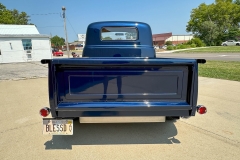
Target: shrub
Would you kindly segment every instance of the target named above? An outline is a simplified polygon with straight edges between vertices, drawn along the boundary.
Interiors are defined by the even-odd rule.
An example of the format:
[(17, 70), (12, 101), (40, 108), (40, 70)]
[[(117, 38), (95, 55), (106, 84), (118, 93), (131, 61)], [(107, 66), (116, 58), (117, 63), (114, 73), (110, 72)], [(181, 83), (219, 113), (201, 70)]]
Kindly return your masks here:
[(185, 43), (188, 45), (189, 45), (193, 44), (192, 40), (190, 40)]
[(187, 47), (187, 45), (180, 44), (177, 48), (180, 49), (186, 49)]
[(173, 46), (171, 45), (169, 46), (167, 46), (167, 50), (173, 50)]
[(203, 41), (201, 39), (197, 38), (193, 38), (191, 41), (193, 45), (193, 42), (196, 46), (197, 47), (203, 47), (204, 45)]
[(191, 43), (191, 48), (195, 48), (196, 46), (197, 45), (193, 43), (192, 45)]
[(168, 45), (172, 45), (172, 41), (166, 41), (165, 45), (170, 46)]

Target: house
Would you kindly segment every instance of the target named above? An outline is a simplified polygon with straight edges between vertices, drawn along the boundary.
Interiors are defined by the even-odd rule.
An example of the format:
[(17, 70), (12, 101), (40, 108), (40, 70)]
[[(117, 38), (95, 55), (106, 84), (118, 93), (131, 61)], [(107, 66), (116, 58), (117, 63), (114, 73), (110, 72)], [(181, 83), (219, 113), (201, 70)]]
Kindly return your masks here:
[(183, 43), (188, 41), (192, 39), (193, 37), (193, 35), (172, 35), (171, 31), (170, 33), (152, 34), (154, 35), (152, 35), (153, 39), (153, 44), (159, 46), (163, 46), (167, 41), (171, 41), (173, 45), (174, 43), (175, 45)]
[(52, 57), (51, 46), (50, 41), (50, 37), (51, 36), (47, 35), (40, 34), (35, 25), (10, 25), (0, 24), (0, 63), (24, 62), (35, 61), (39, 61), (42, 59), (51, 59)]

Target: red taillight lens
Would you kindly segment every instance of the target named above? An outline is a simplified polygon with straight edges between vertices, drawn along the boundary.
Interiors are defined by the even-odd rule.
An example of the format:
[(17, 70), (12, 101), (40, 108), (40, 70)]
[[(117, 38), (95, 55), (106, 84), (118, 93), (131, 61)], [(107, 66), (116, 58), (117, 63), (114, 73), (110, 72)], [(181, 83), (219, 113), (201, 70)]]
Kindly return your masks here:
[(197, 112), (200, 114), (205, 114), (207, 112), (207, 108), (204, 106), (198, 106), (197, 108)]
[(41, 113), (39, 114), (43, 117), (47, 117), (50, 113), (50, 109), (46, 107), (44, 108), (42, 108), (39, 113)]

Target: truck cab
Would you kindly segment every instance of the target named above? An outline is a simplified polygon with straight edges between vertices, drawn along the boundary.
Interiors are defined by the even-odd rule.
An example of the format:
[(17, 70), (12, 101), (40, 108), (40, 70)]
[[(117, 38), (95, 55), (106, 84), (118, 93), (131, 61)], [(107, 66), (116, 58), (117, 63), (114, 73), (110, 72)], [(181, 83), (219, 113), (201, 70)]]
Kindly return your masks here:
[(149, 25), (145, 23), (141, 22), (113, 21), (108, 21), (106, 22), (96, 22), (89, 25), (87, 29), (87, 33), (85, 45), (83, 52), (82, 57), (144, 57), (155, 58), (156, 54), (153, 46), (151, 29)]

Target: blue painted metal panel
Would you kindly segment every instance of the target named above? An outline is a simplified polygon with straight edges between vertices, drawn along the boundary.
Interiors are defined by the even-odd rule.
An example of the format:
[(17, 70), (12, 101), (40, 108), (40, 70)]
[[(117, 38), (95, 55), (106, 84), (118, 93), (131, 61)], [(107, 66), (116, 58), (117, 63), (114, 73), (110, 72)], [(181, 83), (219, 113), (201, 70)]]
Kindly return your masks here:
[[(198, 63), (204, 63), (204, 60), (191, 59), (157, 58), (86, 58), (60, 59), (42, 60), (42, 63), (49, 63), (49, 97), (53, 117), (64, 116), (85, 116), (104, 115), (106, 114), (110, 116), (119, 115), (123, 116), (132, 115), (130, 116), (144, 115), (148, 116), (155, 115), (165, 115), (178, 116), (195, 115), (195, 111), (197, 100), (197, 93)], [(122, 94), (118, 94), (119, 77), (122, 77), (121, 84)], [(104, 91), (104, 84), (107, 76), (109, 81), (107, 92)], [(136, 88), (132, 87), (134, 84)], [(124, 97), (119, 97), (121, 95)]]
[[(141, 22), (119, 21), (107, 21), (105, 22), (99, 22), (91, 23), (88, 27), (87, 29), (86, 40), (82, 56), (85, 57), (156, 57), (155, 51), (153, 47), (152, 36), (152, 32), (150, 27), (148, 24)], [(138, 31), (138, 39), (134, 40), (129, 40), (123, 41), (124, 40), (115, 41), (105, 41), (101, 40), (101, 29), (104, 27), (133, 27), (137, 29)]]

